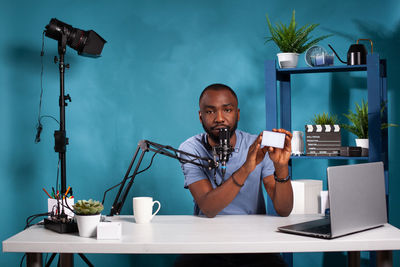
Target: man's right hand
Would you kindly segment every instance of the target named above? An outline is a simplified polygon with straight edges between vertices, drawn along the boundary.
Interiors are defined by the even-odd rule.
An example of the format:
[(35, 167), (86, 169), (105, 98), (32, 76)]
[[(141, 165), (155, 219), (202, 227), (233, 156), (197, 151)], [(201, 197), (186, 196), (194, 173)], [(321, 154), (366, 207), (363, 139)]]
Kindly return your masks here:
[(264, 158), (266, 153), (267, 153), (267, 147), (265, 147), (261, 148), (262, 137), (262, 133), (261, 132), (254, 142), (249, 148), (247, 156), (246, 161), (243, 166), (247, 171), (249, 173), (251, 173), (256, 167), (259, 163), (261, 163)]

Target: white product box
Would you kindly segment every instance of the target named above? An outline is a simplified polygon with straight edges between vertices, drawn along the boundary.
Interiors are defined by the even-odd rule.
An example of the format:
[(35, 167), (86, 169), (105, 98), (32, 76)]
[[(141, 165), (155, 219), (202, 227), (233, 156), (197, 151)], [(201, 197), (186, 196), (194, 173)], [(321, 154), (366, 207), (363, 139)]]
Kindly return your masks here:
[(263, 146), (269, 146), (273, 147), (282, 148), (284, 147), (285, 137), (286, 135), (283, 133), (268, 131), (263, 131), (262, 143), (260, 144)]
[(294, 197), (294, 203), (293, 207), (292, 214), (318, 214), (320, 211), (320, 193), (322, 190), (322, 180), (302, 179), (297, 180), (292, 180), (292, 185)]
[(328, 191), (321, 191), (320, 194), (320, 212), (321, 214), (325, 214), (326, 209), (329, 209), (329, 196)]
[[(52, 211), (56, 214), (60, 214), (60, 212), (58, 210), (58, 203), (57, 199), (49, 198), (48, 199), (48, 212), (52, 212)], [(68, 206), (72, 209), (72, 205), (74, 205), (74, 200), (73, 198), (71, 199), (68, 198), (64, 200), (64, 212), (69, 218), (73, 218), (74, 217), (74, 213), (66, 207), (66, 205), (65, 201), (67, 201)], [(59, 201), (60, 211), (62, 210), (61, 201), (60, 199)]]
[(100, 240), (116, 240), (121, 239), (122, 226), (121, 222), (100, 222), (97, 226), (97, 239)]

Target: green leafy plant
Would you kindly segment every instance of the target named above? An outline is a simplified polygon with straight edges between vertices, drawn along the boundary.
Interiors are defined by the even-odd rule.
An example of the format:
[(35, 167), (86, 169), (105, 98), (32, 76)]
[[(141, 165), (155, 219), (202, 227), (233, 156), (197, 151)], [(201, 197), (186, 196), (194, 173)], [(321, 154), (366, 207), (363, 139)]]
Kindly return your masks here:
[[(341, 127), (347, 130), (355, 135), (361, 139), (368, 139), (368, 102), (364, 102), (363, 99), (360, 106), (357, 102), (355, 105), (355, 113), (350, 110), (348, 114), (343, 114), (352, 124), (342, 124)], [(382, 123), (381, 128), (382, 129), (394, 126), (397, 127), (397, 124), (386, 123)], [(381, 116), (386, 106), (386, 105), (382, 103), (381, 112)]]
[(289, 26), (281, 23), (275, 25), (275, 28), (271, 23), (269, 18), (267, 14), (266, 16), (271, 37), (266, 37), (266, 42), (273, 41), (279, 48), (283, 52), (289, 52), (301, 54), (302, 53), (312, 46), (315, 45), (322, 40), (328, 37), (332, 36), (332, 34), (319, 37), (311, 40), (309, 34), (320, 24), (307, 24), (297, 30), (297, 25), (295, 19), (295, 10), (293, 10), (292, 17)]
[(98, 201), (95, 201), (91, 199), (87, 200), (79, 200), (73, 207), (75, 214), (80, 215), (95, 215), (100, 214), (103, 209), (104, 209), (103, 205)]
[(325, 112), (321, 114), (315, 114), (313, 119), (312, 120), (313, 124), (320, 125), (326, 125), (326, 124), (330, 125), (334, 125), (339, 123), (339, 121), (337, 115), (329, 115), (329, 113), (325, 113)]

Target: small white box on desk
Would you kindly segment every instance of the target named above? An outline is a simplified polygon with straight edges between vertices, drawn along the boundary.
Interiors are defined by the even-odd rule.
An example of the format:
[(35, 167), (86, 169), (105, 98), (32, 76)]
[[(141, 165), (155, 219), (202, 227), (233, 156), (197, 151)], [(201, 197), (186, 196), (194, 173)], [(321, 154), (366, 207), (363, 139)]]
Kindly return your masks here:
[(292, 180), (292, 185), (294, 197), (294, 203), (293, 207), (292, 214), (319, 214), (319, 207), (320, 193), (322, 190), (322, 180), (302, 179), (298, 180)]
[(121, 222), (100, 222), (97, 226), (97, 239), (100, 240), (116, 240), (121, 239), (122, 226)]

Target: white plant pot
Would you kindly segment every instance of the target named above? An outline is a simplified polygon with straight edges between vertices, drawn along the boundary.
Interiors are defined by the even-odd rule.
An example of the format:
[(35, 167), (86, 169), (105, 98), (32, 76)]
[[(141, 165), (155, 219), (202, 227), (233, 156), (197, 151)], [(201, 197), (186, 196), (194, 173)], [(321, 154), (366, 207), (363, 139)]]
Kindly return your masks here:
[(297, 67), (299, 54), (295, 53), (278, 53), (277, 55), (280, 69), (281, 68), (293, 68)]
[(360, 147), (368, 149), (369, 147), (369, 139), (355, 139), (356, 145), (358, 147)]
[(77, 219), (77, 224), (79, 232), (80, 237), (91, 237), (96, 236), (97, 228), (98, 223), (99, 225), (101, 215), (99, 214), (97, 215), (75, 215), (76, 221)]

